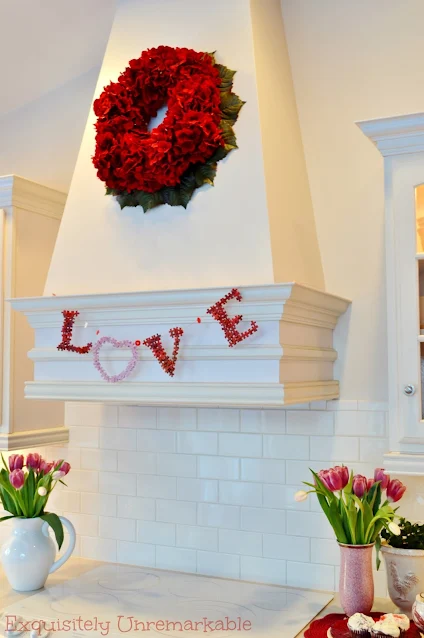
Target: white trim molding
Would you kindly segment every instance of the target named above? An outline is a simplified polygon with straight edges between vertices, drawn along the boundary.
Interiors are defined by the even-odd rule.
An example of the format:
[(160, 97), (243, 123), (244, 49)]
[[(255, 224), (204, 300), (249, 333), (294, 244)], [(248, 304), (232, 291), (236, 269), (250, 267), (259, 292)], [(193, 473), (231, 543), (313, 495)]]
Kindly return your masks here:
[(384, 157), (385, 221), (388, 349), (389, 409), (390, 450), (385, 457), (385, 466), (392, 474), (424, 474), (424, 434), (421, 396), (422, 390), (420, 342), (419, 276), (417, 258), (417, 228), (416, 189), (424, 183), (424, 113), (419, 113), (357, 123), (362, 131), (373, 142)]
[(11, 451), (43, 446), (58, 445), (63, 445), (69, 441), (69, 429), (63, 426), (54, 428), (31, 430), (26, 430), (21, 432), (7, 433), (0, 432), (0, 451)]
[(403, 115), (357, 122), (357, 124), (362, 131), (377, 147), (383, 156), (406, 154), (424, 151), (424, 113), (416, 113), (418, 114)]
[[(229, 292), (227, 288), (217, 288), (89, 295), (42, 297), (10, 300), (14, 309), (23, 313), (35, 332), (35, 347), (28, 353), (34, 364), (35, 379), (26, 383), (25, 396), (30, 399), (81, 401), (145, 405), (256, 407), (279, 407), (289, 404), (339, 398), (339, 386), (333, 378), (333, 364), (337, 357), (332, 341), (333, 331), (341, 314), (345, 312), (351, 302), (340, 297), (294, 283), (240, 287), (242, 302), (231, 301), (225, 306), (229, 316), (243, 315), (242, 331), (253, 319), (259, 323), (259, 331), (233, 348), (228, 347), (220, 325), (205, 311)], [(64, 309), (80, 311), (74, 326), (73, 343), (84, 345), (106, 335), (122, 340), (141, 341), (155, 333), (161, 333), (166, 351), (173, 349), (168, 334), (170, 327), (181, 326), (184, 330), (175, 376), (171, 378), (164, 373), (148, 348), (139, 348), (139, 362), (130, 379), (115, 384), (103, 382), (93, 364), (92, 354), (83, 355), (56, 350), (61, 338)], [(124, 368), (130, 352), (105, 348), (101, 353), (102, 364), (115, 374)]]

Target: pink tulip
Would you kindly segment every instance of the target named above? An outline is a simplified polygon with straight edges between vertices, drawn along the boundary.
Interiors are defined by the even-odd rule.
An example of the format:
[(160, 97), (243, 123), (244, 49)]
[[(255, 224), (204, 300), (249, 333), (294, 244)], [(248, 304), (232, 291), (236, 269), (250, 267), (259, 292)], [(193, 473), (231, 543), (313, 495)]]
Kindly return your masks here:
[(359, 474), (354, 476), (353, 483), (353, 492), (358, 498), (362, 498), (367, 490), (367, 486), (368, 482), (366, 477)]
[(20, 490), (24, 486), (25, 480), (25, 475), (22, 469), (14, 469), (9, 475), (9, 479), (10, 483), (16, 490)]
[(45, 474), (48, 474), (52, 469), (54, 465), (54, 462), (48, 462), (43, 459), (41, 459), (39, 470)]
[(398, 479), (393, 479), (389, 481), (387, 488), (387, 499), (391, 502), (395, 502), (399, 501), (402, 497), (406, 490), (406, 486)]
[(375, 481), (373, 478), (369, 478), (368, 480), (367, 478), (367, 491), (368, 493), (373, 485), (374, 485)]
[(9, 466), (10, 472), (11, 472), (16, 469), (23, 469), (24, 459), (23, 455), (20, 455), (14, 454), (9, 457)]
[(349, 480), (349, 471), (347, 467), (341, 466), (336, 466), (327, 470), (321, 470), (318, 474), (319, 478), (330, 491), (339, 491), (343, 489), (347, 484)]
[(40, 466), (41, 460), (41, 456), (37, 453), (29, 453), (27, 457), (26, 464), (28, 468), (32, 468), (34, 470), (38, 471)]
[(390, 476), (385, 472), (384, 468), (376, 468), (374, 474), (374, 480), (375, 482), (380, 481), (380, 485), (382, 490), (386, 490), (390, 480)]
[(56, 471), (60, 471), (63, 475), (64, 476), (68, 474), (71, 468), (70, 464), (69, 463), (62, 460), (59, 461), (54, 464), (54, 467)]

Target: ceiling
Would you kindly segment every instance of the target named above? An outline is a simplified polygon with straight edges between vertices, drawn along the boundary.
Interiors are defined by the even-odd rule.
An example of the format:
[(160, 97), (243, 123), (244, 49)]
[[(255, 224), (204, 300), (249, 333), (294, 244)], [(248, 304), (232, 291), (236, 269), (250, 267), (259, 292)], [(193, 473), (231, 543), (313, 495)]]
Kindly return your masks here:
[(0, 103), (0, 116), (24, 105), (79, 76), (95, 66), (100, 66), (112, 23), (116, 0), (0, 0), (0, 74), (1, 80)]

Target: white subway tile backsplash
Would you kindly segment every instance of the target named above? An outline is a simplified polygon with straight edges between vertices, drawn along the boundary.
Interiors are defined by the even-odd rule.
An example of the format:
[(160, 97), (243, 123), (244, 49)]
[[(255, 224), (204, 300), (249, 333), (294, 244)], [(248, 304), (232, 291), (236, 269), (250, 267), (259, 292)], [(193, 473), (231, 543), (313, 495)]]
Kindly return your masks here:
[(155, 474), (157, 470), (157, 454), (150, 452), (131, 451), (123, 450), (118, 452), (118, 472), (133, 472), (137, 474)]
[(193, 455), (157, 453), (157, 471), (158, 475), (176, 476), (192, 478), (197, 476), (197, 456)]
[(171, 500), (164, 500), (158, 499), (156, 502), (156, 521), (185, 524), (188, 525), (196, 525), (197, 508), (196, 503), (190, 502)]
[(117, 562), (126, 564), (153, 567), (155, 566), (156, 550), (155, 545), (124, 541), (117, 541)]
[(263, 583), (270, 583), (276, 585), (286, 585), (286, 562), (281, 560), (247, 556), (241, 556), (241, 579), (244, 580)]
[(379, 458), (381, 462), (379, 466), (383, 465), (383, 454), (389, 450), (389, 440), (384, 438), (369, 438), (361, 437), (360, 440), (360, 458), (361, 462), (372, 462)]
[(262, 535), (259, 533), (235, 530), (219, 529), (219, 551), (228, 554), (236, 554), (254, 556), (262, 556)]
[(262, 436), (254, 434), (219, 434), (219, 454), (225, 456), (233, 456), (238, 457), (242, 456), (251, 457), (258, 457), (262, 456)]
[(101, 517), (99, 519), (99, 536), (102, 538), (108, 538), (126, 541), (136, 541), (136, 521), (128, 519), (109, 517)]
[(158, 408), (158, 429), (177, 430), (196, 430), (197, 424), (196, 408), (164, 408)]
[(328, 521), (323, 513), (319, 512), (303, 512), (287, 511), (287, 533), (293, 535), (329, 539), (334, 538), (334, 533)]
[(71, 521), (71, 522), (78, 531), (78, 533), (84, 536), (97, 537), (99, 534), (99, 517), (94, 515), (77, 513), (72, 512), (64, 511), (63, 515)]
[(67, 426), (82, 426), (85, 428), (89, 426), (100, 427), (116, 427), (118, 422), (118, 407), (112, 405), (96, 403), (83, 403), (71, 402), (65, 404), (65, 421)]
[(128, 518), (140, 520), (155, 520), (155, 500), (152, 498), (146, 498), (121, 495), (117, 497), (117, 516), (121, 518)]
[(177, 525), (177, 546), (181, 547), (194, 549), (218, 551), (218, 531), (216, 528), (208, 527), (202, 527), (195, 525), (191, 526), (187, 525)]
[(176, 477), (172, 477), (151, 475), (137, 475), (137, 496), (156, 498), (176, 499)]
[(340, 565), (340, 549), (335, 539), (327, 539), (311, 538), (311, 559), (312, 563), (331, 565)]
[(100, 433), (100, 449), (123, 450), (137, 450), (137, 432), (134, 430), (123, 428), (116, 429), (108, 428), (101, 428)]
[(235, 506), (222, 505), (218, 504), (214, 504), (198, 503), (197, 524), (203, 526), (219, 527), (231, 529), (240, 529), (240, 508)]
[(236, 579), (240, 579), (240, 556), (232, 554), (227, 554), (208, 551), (197, 551), (197, 569), (198, 573), (213, 576), (217, 576), (227, 578)]
[(262, 504), (262, 485), (254, 483), (245, 483), (226, 481), (219, 481), (219, 499), (220, 503), (239, 505), (248, 505), (257, 506)]
[(177, 477), (177, 499), (180, 500), (193, 501), (201, 503), (204, 502), (218, 502), (218, 480), (196, 479), (183, 478)]
[(334, 566), (322, 565), (316, 565), (312, 570), (310, 564), (293, 562), (289, 561), (287, 564), (287, 585), (293, 587), (310, 588), (327, 591), (334, 591), (335, 587), (335, 570)]
[(310, 508), (310, 499), (300, 502), (296, 502), (294, 498), (295, 493), (301, 489), (305, 489), (305, 485), (293, 486), (286, 486), (271, 484), (263, 484), (263, 506), (265, 507), (281, 509), (287, 510), (292, 509), (296, 511), (309, 510)]
[(137, 526), (137, 542), (146, 543), (156, 545), (161, 545), (174, 546), (176, 542), (176, 526), (172, 523), (149, 521), (138, 521)]
[[(277, 410), (256, 410), (123, 406), (103, 406), (99, 404), (71, 404), (66, 409), (67, 424), (71, 430), (71, 443), (67, 446), (47, 448), (41, 452), (48, 458), (64, 458), (71, 462), (72, 470), (67, 478), (68, 488), (60, 486), (50, 498), (54, 510), (68, 515), (77, 528), (80, 554), (88, 558), (250, 580), (320, 589), (333, 589), (339, 572), (339, 550), (332, 531), (314, 495), (300, 504), (294, 501), (294, 493), (303, 488), (302, 481), (311, 479), (309, 468), (316, 470), (342, 463), (370, 477), (387, 449), (387, 405), (381, 402), (341, 400), (337, 402), (318, 402)], [(385, 573), (376, 575), (377, 592), (386, 592)]]
[(92, 427), (71, 427), (69, 433), (69, 443), (71, 447), (76, 448), (99, 448), (99, 442), (100, 428)]
[(305, 537), (276, 534), (264, 534), (263, 539), (263, 556), (270, 558), (274, 558), (286, 560), (303, 561), (301, 562), (309, 563), (310, 559), (310, 539)]
[(99, 472), (99, 492), (104, 494), (129, 495), (136, 495), (137, 487), (137, 478), (135, 474), (114, 472)]
[(117, 471), (117, 464), (118, 452), (114, 450), (86, 449), (82, 448), (81, 451), (81, 469), (86, 470), (106, 470)]
[(282, 410), (241, 410), (241, 432), (272, 434), (273, 433), (280, 434), (284, 434), (286, 430), (286, 411)]
[(281, 460), (261, 459), (241, 459), (241, 479), (244, 481), (250, 481), (263, 483), (265, 482), (270, 483), (285, 484), (285, 461)]
[(114, 539), (109, 539), (81, 536), (81, 557), (100, 561), (117, 562), (117, 541)]
[(355, 461), (359, 460), (359, 439), (356, 437), (337, 437), (311, 436), (310, 441), (310, 458), (313, 460), (331, 460), (338, 463)]
[(218, 448), (218, 436), (216, 433), (204, 432), (177, 432), (177, 451), (181, 453), (192, 454), (204, 454), (208, 455), (213, 454), (217, 454)]
[(334, 416), (331, 412), (319, 411), (314, 411), (300, 410), (292, 411), (292, 405), (287, 411), (287, 434), (308, 435), (331, 435), (334, 431)]
[(197, 426), (199, 430), (205, 431), (209, 430), (214, 431), (219, 431), (236, 432), (240, 430), (240, 414), (239, 410), (231, 409), (218, 409), (200, 408), (198, 411), (198, 419)]
[(67, 477), (66, 483), (71, 491), (84, 492), (97, 492), (99, 487), (99, 473), (96, 471), (82, 470), (78, 470), (72, 469), (72, 470)]
[(235, 480), (239, 478), (240, 474), (240, 460), (235, 458), (222, 457), (216, 456), (198, 456), (198, 476), (202, 478), (211, 478)]
[(157, 425), (157, 409), (153, 407), (135, 406), (119, 406), (119, 422), (118, 420), (119, 427), (128, 428), (132, 428), (143, 429), (141, 428), (155, 429)]
[(241, 510), (241, 528), (244, 530), (268, 533), (281, 534), (285, 534), (286, 528), (286, 516), (285, 512), (281, 510), (260, 508), (242, 507)]
[(117, 514), (117, 496), (109, 494), (83, 493), (81, 495), (81, 513), (115, 517)]
[(263, 440), (263, 456), (268, 458), (283, 459), (309, 459), (309, 437), (304, 436), (286, 435), (264, 435)]
[(386, 434), (386, 412), (378, 411), (343, 411), (335, 414), (335, 431), (336, 435), (345, 437), (356, 436), (384, 437)]
[(171, 453), (176, 451), (176, 433), (172, 431), (158, 430), (137, 430), (137, 450), (141, 451), (152, 452)]
[(195, 573), (197, 565), (196, 554), (195, 550), (172, 547), (158, 547), (156, 550), (156, 567), (162, 569), (174, 570), (178, 571)]

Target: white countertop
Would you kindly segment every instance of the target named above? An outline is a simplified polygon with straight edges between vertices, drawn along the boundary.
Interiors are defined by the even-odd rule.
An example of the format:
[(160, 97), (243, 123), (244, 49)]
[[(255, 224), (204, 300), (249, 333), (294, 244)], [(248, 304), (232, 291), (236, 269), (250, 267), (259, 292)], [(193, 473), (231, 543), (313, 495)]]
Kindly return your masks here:
[[(239, 619), (240, 627), (247, 623), (243, 632), (255, 638), (260, 636), (290, 638), (303, 633), (303, 628), (317, 615), (342, 612), (336, 600), (331, 603), (333, 594), (224, 579), (124, 565), (118, 565), (74, 558), (49, 578), (46, 588), (38, 592), (22, 594), (11, 590), (3, 574), (0, 570), (0, 609), (27, 619), (53, 621), (76, 620), (75, 631), (54, 633), (55, 638), (62, 636), (96, 636), (107, 635), (112, 637), (124, 634), (138, 636), (150, 632), (136, 630), (135, 619), (145, 623), (151, 621), (150, 635), (181, 636), (186, 634), (173, 628), (162, 627), (157, 621), (182, 622), (186, 620), (199, 623), (205, 617), (209, 620)], [(394, 610), (393, 604), (386, 600), (376, 600), (375, 608), (384, 611)], [(95, 623), (95, 619), (104, 623), (82, 631), (79, 617), (86, 621)], [(186, 632), (192, 637), (206, 636), (199, 624), (197, 629)], [(218, 631), (221, 637), (235, 635), (230, 631)]]

